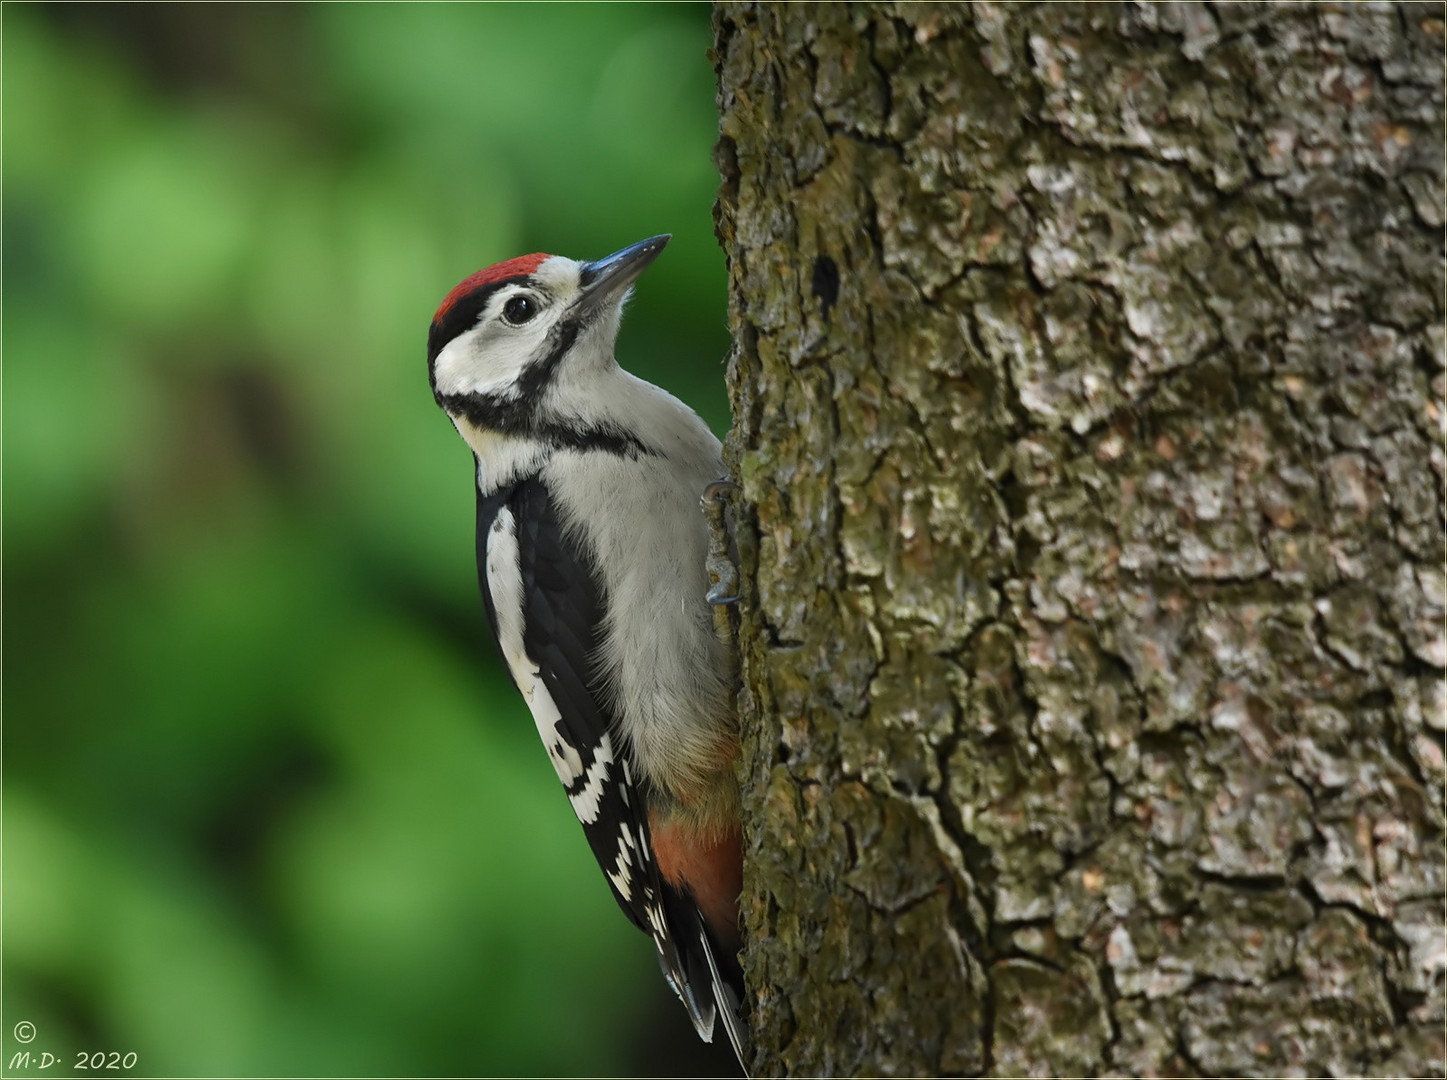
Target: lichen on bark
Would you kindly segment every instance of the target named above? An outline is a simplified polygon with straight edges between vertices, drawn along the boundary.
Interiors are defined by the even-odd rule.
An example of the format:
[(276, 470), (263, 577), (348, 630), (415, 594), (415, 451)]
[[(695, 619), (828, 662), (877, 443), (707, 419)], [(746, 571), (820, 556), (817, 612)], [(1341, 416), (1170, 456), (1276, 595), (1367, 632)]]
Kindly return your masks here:
[(730, 260), (732, 467), (739, 480), (748, 972), (760, 1073), (1442, 1074), (1443, 977), (1443, 26), (1438, 6), (982, 5), (720, 5), (715, 12), (720, 111), (718, 231)]

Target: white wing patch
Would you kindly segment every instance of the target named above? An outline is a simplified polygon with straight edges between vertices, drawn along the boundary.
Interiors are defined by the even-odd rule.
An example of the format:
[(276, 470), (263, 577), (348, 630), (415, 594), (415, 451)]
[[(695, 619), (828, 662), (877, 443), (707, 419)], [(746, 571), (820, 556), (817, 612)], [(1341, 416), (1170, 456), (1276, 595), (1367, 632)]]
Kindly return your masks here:
[[(562, 784), (569, 791), (584, 772), (581, 756), (564, 738), (558, 726), (561, 714), (542, 678), (537, 664), (529, 658), (524, 648), (522, 583), (514, 517), (510, 508), (504, 507), (499, 510), (490, 530), (487, 545), (487, 586), (491, 595), (498, 640), (508, 667), (532, 714), (539, 736)], [(614, 760), (611, 745), (606, 735), (588, 772), (588, 782), (581, 793), (569, 796), (580, 819), (587, 823), (596, 820), (608, 763)], [(583, 817), (583, 809), (589, 809), (589, 817)]]

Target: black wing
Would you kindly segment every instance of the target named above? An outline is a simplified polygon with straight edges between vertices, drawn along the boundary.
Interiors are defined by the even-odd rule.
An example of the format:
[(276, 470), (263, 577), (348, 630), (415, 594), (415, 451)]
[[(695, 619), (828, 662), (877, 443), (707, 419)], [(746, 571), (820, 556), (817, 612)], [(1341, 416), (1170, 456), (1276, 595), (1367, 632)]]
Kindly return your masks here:
[[(734, 1039), (739, 994), (731, 987), (722, 999), (716, 956), (694, 902), (662, 880), (653, 856), (649, 834), (646, 779), (632, 774), (629, 750), (602, 693), (595, 659), (599, 654), (603, 622), (602, 593), (595, 570), (566, 535), (545, 485), (535, 477), (491, 496), (478, 495), (477, 550), (481, 589), (490, 621), (514, 681), (529, 704), (541, 736), (613, 894), (630, 921), (653, 938), (664, 974), (684, 1003), (701, 1036), (711, 1038), (716, 1002), (726, 1011), (730, 1037)], [(735, 957), (723, 957), (730, 976), (738, 969)], [(521, 624), (510, 613), (520, 600)]]

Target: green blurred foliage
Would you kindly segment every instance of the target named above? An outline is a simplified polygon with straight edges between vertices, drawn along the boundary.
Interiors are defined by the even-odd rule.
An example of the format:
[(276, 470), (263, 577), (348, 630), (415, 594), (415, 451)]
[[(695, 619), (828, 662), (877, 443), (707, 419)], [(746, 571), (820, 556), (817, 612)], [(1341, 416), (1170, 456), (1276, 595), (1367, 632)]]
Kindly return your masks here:
[(724, 266), (712, 233), (714, 107), (707, 6), (343, 5), (4, 7), (4, 1056), (10, 1062), (23, 1019), (68, 1075), (79, 1051), (136, 1051), (139, 1075), (419, 1075), (687, 1073), (713, 1067), (717, 1056), (665, 1060), (640, 1046), (695, 1046), (683, 1009), (666, 997), (648, 942), (618, 913), (485, 632), (472, 561), (471, 458), (428, 393), (424, 340), (433, 307), (455, 282), (480, 266), (533, 249), (594, 258), (662, 230), (676, 240), (641, 283), (619, 345), (624, 364), (689, 401), (723, 431)]

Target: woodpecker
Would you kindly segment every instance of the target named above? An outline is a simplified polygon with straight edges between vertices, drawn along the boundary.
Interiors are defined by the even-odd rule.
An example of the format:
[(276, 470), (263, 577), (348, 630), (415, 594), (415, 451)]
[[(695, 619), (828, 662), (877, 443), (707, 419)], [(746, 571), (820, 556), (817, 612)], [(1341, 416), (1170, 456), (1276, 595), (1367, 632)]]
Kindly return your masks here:
[(589, 263), (535, 252), (499, 263), (467, 277), (447, 294), (433, 316), (428, 339), (429, 376), (434, 396), (474, 455), (477, 496), (476, 553), (482, 599), (500, 651), (615, 899), (632, 923), (652, 937), (663, 973), (706, 1042), (719, 1018), (742, 1064), (747, 1031), (743, 1020), (738, 918), (741, 871), (739, 796), (732, 766), (739, 752), (732, 651), (716, 633), (705, 567), (710, 541), (699, 498), (724, 473), (719, 442), (693, 411), (663, 390), (624, 371), (615, 360), (615, 339), (632, 285), (671, 239), (661, 234)]

